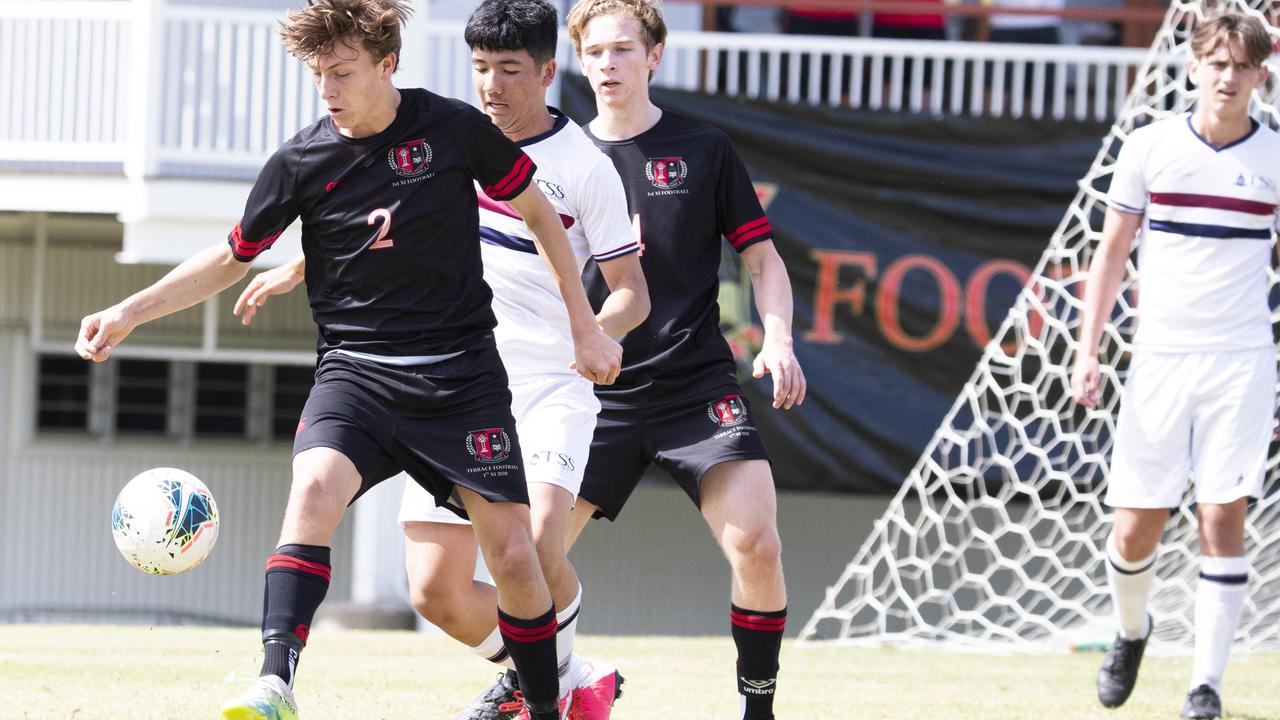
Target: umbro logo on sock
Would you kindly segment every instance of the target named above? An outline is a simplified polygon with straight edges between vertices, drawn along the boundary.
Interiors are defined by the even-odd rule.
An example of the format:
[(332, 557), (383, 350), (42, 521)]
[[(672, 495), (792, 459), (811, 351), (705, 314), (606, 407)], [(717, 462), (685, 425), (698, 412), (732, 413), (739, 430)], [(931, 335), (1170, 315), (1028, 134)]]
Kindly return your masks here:
[(740, 677), (739, 689), (741, 693), (748, 694), (766, 695), (775, 693), (776, 679), (760, 680), (751, 680)]

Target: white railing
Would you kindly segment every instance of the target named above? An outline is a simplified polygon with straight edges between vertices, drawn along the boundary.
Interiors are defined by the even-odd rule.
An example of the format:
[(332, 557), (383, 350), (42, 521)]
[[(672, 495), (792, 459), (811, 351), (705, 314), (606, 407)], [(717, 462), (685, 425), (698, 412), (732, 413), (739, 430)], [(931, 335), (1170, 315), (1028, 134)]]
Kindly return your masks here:
[(311, 71), (286, 53), (278, 37), (280, 13), (186, 6), (165, 6), (161, 11), (160, 38), (154, 51), (163, 71), (151, 95), (157, 112), (154, 119), (155, 161), (256, 168), (272, 150), (323, 113), (324, 107), (313, 87)]
[(779, 101), (896, 111), (1085, 120), (1104, 120), (1114, 116), (1128, 95), (1130, 79), (1145, 59), (1146, 49), (1004, 44), (951, 41), (909, 41), (866, 38), (833, 38), (760, 34), (704, 33), (672, 33), (654, 83), (663, 86)]
[[(271, 150), (323, 112), (306, 67), (287, 56), (278, 39), (278, 12), (168, 5), (164, 0), (0, 0), (0, 161), (123, 162), (127, 176), (186, 175), (196, 166), (252, 174)], [(1128, 91), (1131, 74), (1144, 58), (1141, 50), (714, 33), (672, 32), (655, 85), (796, 103), (823, 104), (893, 111), (1102, 120), (1113, 116)], [(415, 67), (401, 69), (402, 81), (420, 82), (440, 93), (470, 99), (469, 64), (461, 23), (428, 21), (411, 24), (405, 38), (405, 59)], [(579, 72), (567, 40), (558, 52), (565, 72)]]
[(0, 5), (0, 160), (23, 161), (123, 162), (126, 154), (126, 118), (130, 100), (129, 64), (130, 8), (127, 2), (65, 2), (49, 0), (41, 2), (5, 2)]
[[(1104, 121), (1118, 112), (1130, 89), (1130, 80), (1145, 59), (1146, 49), (897, 40), (730, 33), (670, 32), (663, 60), (652, 82), (658, 86), (768, 100), (896, 111)], [(427, 31), (433, 66), (447, 71), (436, 75), (440, 87), (466, 98), (471, 93), (461, 24), (434, 24)], [(568, 40), (562, 37), (558, 56), (566, 72), (577, 73), (581, 71)]]

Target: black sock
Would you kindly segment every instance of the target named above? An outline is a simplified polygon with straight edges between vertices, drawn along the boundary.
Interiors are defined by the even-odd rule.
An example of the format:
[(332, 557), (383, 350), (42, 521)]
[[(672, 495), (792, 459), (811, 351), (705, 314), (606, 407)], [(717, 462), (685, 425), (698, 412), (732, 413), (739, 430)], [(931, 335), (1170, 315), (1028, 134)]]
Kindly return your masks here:
[(263, 624), (264, 658), (261, 675), (278, 675), (291, 686), (299, 655), (306, 643), (315, 613), (327, 593), (331, 578), (330, 547), (291, 544), (280, 546), (266, 563)]
[(556, 640), (557, 623), (554, 606), (541, 616), (531, 619), (521, 619), (509, 615), (499, 608), (498, 613), (500, 631), (507, 649), (516, 667), (521, 691), (525, 698), (533, 720), (539, 720), (549, 711), (548, 718), (558, 718), (557, 705), (559, 686)]
[(738, 673), (738, 689), (744, 700), (744, 711), (743, 720), (773, 720), (773, 704), (780, 649), (786, 618), (786, 609), (775, 611), (759, 611), (747, 610), (731, 605), (732, 634), (738, 653), (737, 669)]

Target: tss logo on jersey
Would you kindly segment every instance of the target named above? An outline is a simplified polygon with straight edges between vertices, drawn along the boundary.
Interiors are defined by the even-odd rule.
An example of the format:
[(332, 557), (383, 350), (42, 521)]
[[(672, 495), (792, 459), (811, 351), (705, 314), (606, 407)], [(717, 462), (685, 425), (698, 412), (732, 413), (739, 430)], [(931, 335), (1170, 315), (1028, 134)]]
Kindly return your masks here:
[(707, 410), (709, 417), (723, 427), (731, 427), (739, 425), (748, 420), (748, 413), (744, 402), (739, 396), (731, 395), (707, 404)]
[(575, 462), (574, 458), (567, 454), (554, 451), (539, 451), (527, 454), (529, 465), (533, 466), (546, 465), (554, 465), (563, 470), (571, 472), (575, 470)]
[(393, 147), (389, 152), (388, 157), (389, 166), (399, 175), (406, 177), (414, 177), (426, 171), (432, 158), (432, 150), (423, 138)]
[(646, 177), (654, 186), (660, 189), (670, 189), (678, 187), (683, 184), (688, 174), (687, 164), (679, 157), (669, 157), (667, 158), (654, 158), (647, 161), (645, 168)]
[(466, 441), (466, 446), (469, 453), (477, 460), (484, 463), (494, 463), (503, 461), (509, 457), (511, 448), (510, 438), (503, 428), (492, 428), (469, 432)]

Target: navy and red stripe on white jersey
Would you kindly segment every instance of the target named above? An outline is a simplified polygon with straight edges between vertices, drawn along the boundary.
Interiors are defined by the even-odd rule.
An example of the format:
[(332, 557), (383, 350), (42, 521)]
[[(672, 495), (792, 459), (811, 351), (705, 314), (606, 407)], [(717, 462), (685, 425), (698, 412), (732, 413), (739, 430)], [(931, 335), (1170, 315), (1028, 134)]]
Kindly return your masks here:
[(1280, 135), (1253, 120), (1251, 133), (1224, 147), (1214, 147), (1195, 131), (1191, 114), (1179, 114), (1134, 131), (1120, 150), (1107, 199), (1114, 210), (1144, 215), (1138, 252), (1139, 291), (1139, 320), (1134, 345), (1157, 351), (1231, 351), (1269, 346), (1273, 343), (1267, 278), (1280, 204)]
[[(490, 199), (478, 190), (484, 276), (494, 294), (493, 309), (499, 321), (494, 334), (512, 385), (557, 375), (572, 379), (580, 377), (569, 366), (574, 360), (572, 335), (567, 311), (549, 271), (536, 253), (532, 232), (509, 204)], [(639, 243), (632, 231), (624, 188), (610, 160), (588, 140), (581, 129), (555, 108), (548, 108), (555, 121), (550, 131), (516, 143), (537, 163), (534, 181), (560, 216), (580, 271), (590, 258), (604, 263), (639, 251)]]
[(477, 184), (495, 201), (506, 201), (522, 193), (533, 180), (536, 165), (481, 113), (467, 104), (420, 89), (401, 89), (396, 116), (389, 128), (371, 137), (352, 139), (341, 135), (326, 116), (288, 140), (265, 164), (248, 199), (243, 217), (227, 239), (237, 260), (249, 261), (268, 248), (286, 227), (300, 217), (308, 294), (319, 333), (319, 353), (338, 349), (388, 357), (435, 356), (493, 345), (494, 316), (490, 308), (491, 292), (483, 280), (475, 188)]
[[(623, 368), (615, 384), (595, 389), (604, 407), (664, 406), (737, 386), (735, 361), (719, 327), (718, 288), (722, 241), (740, 253), (753, 244), (773, 239), (773, 232), (744, 165), (728, 137), (717, 128), (664, 110), (661, 119), (646, 132), (624, 141), (604, 141), (587, 134), (612, 161), (626, 189), (633, 225), (641, 237), (641, 262), (649, 289), (651, 310), (647, 320), (623, 338)], [(589, 264), (586, 276), (588, 294), (597, 310), (609, 291), (598, 268)]]

